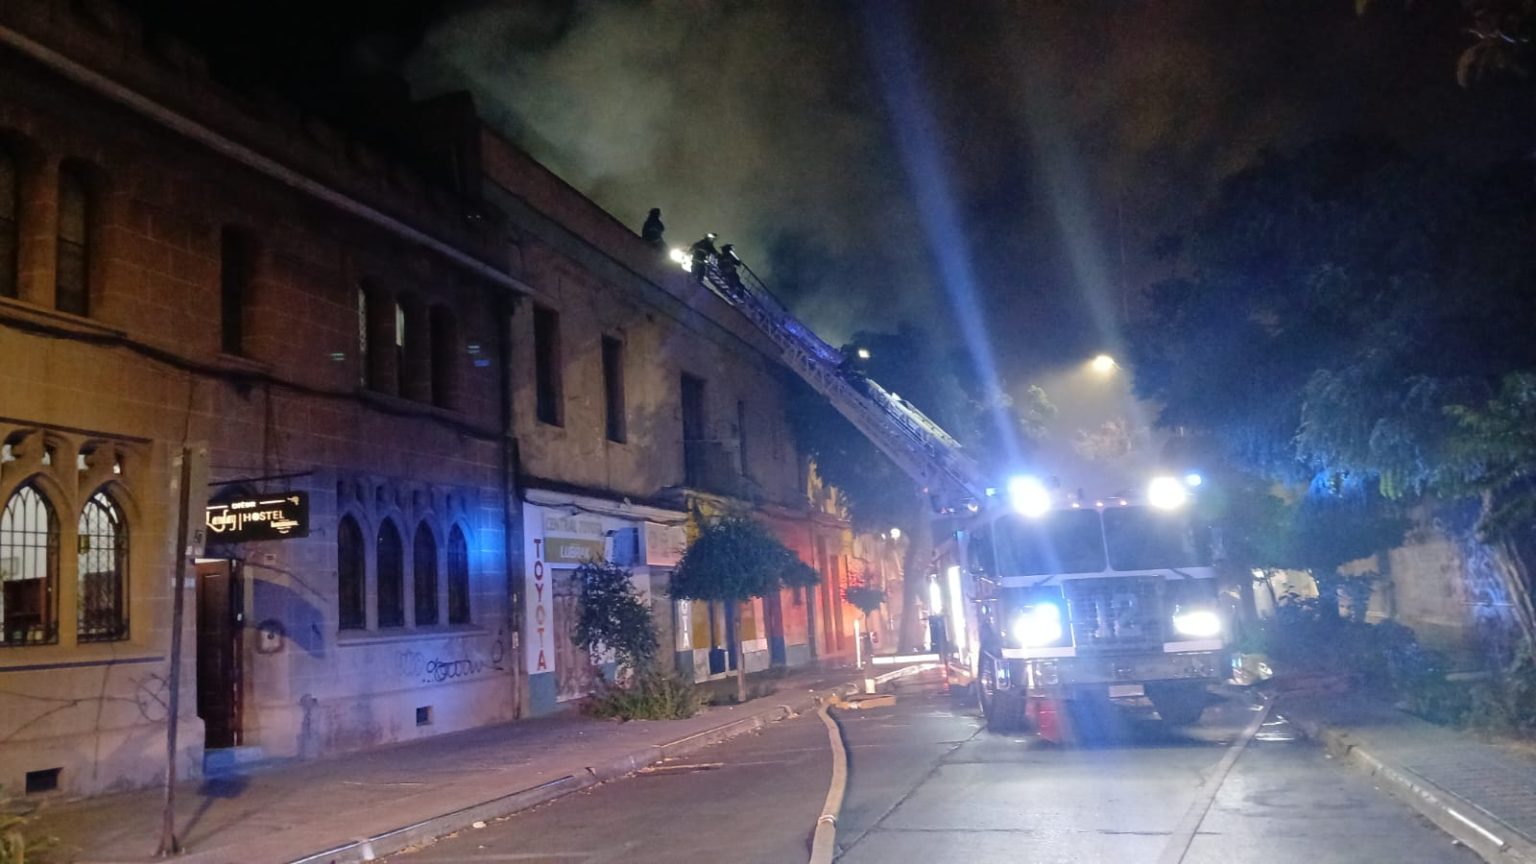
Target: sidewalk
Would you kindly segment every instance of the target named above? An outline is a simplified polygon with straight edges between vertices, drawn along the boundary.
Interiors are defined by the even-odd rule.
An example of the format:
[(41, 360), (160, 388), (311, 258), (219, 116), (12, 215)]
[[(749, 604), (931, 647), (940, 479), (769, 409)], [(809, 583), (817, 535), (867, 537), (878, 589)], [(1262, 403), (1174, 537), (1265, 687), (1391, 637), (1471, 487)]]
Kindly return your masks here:
[(1280, 695), (1275, 709), (1325, 745), (1331, 754), (1374, 776), (1381, 787), (1400, 798), (1490, 862), (1536, 863), (1536, 759), (1477, 739), (1465, 733), (1423, 721), (1383, 703), (1356, 696), (1292, 693)]
[[(813, 707), (832, 693), (850, 693), (855, 672), (810, 671), (771, 680), (776, 692), (739, 706), (707, 708), (692, 719), (672, 721), (600, 721), (567, 713), (445, 735), (323, 760), (287, 763), (252, 773), (185, 783), (178, 787), (178, 834), (188, 853), (175, 860), (186, 862), (344, 862), (368, 860), (484, 820), (493, 819), (629, 773), (661, 759), (681, 755)], [(163, 791), (147, 790), (45, 807), (39, 814), (38, 833), (58, 837), (62, 843), (51, 859), (91, 863), (152, 861), (158, 843)]]

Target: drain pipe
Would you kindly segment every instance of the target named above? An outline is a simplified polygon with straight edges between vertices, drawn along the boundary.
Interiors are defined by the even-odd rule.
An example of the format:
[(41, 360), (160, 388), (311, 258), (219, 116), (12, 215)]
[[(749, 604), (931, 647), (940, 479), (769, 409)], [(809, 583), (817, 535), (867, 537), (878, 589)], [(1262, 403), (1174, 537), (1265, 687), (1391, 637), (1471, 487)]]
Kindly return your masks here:
[(0, 26), (0, 43), (39, 63), (69, 80), (249, 168), (350, 215), (357, 217), (401, 238), (429, 249), (478, 277), (518, 294), (530, 294), (529, 287), (506, 273), (373, 207), (289, 168), (81, 64), (9, 27)]

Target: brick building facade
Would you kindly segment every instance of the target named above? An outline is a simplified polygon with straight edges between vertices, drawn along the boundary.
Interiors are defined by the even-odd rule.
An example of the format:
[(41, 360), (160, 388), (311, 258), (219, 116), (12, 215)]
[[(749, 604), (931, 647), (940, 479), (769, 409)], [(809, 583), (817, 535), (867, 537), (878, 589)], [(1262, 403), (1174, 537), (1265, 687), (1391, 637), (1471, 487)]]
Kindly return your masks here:
[[(217, 507), (239, 501), (305, 500), (308, 524), (277, 539), (222, 543), (212, 531), (187, 570), (178, 771), (188, 777), (221, 760), (320, 756), (541, 713), (580, 693), (595, 671), (569, 643), (570, 571), (582, 555), (602, 555), (634, 567), (686, 672), (708, 678), (719, 635), (693, 625), (715, 611), (670, 604), (662, 593), (701, 501), (771, 513), (787, 534), (811, 521), (805, 469), (785, 422), (786, 381), (770, 347), (728, 308), (659, 259), (654, 249), (482, 125), (462, 96), (401, 108), (431, 139), (403, 162), (269, 96), (227, 90), (209, 76), (195, 52), (142, 29), (110, 3), (38, 2), (0, 8), (0, 461), (0, 788), (85, 794), (152, 784), (162, 777), (181, 454), (197, 465), (190, 524), (202, 525), (204, 495)], [(839, 651), (835, 624), (820, 637), (783, 626), (771, 604), (755, 604), (748, 668)], [(821, 558), (829, 608), (841, 610), (837, 552)], [(826, 535), (846, 536), (846, 524), (827, 512), (813, 518)]]

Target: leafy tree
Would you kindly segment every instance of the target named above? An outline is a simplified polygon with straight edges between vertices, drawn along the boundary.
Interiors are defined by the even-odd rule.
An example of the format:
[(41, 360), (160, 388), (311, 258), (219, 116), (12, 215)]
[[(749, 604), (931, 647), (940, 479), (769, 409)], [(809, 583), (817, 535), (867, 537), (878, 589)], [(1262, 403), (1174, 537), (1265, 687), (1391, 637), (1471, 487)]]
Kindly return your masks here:
[[(1458, 84), (1468, 86), (1488, 73), (1504, 73), (1527, 74), (1529, 70), (1531, 45), (1536, 36), (1536, 0), (1459, 0), (1465, 15), (1465, 31), (1471, 41), (1458, 58), (1455, 71)], [(1380, 0), (1355, 0), (1357, 14), (1363, 15), (1373, 6), (1380, 5)]]
[(572, 638), (575, 644), (595, 656), (605, 649), (613, 650), (620, 668), (635, 673), (644, 672), (652, 666), (659, 647), (651, 610), (636, 588), (630, 572), (609, 562), (587, 562), (578, 567), (575, 575), (581, 589), (578, 602), (578, 617)]
[[(1528, 177), (1502, 170), (1480, 174), (1438, 159), (1412, 156), (1380, 141), (1345, 139), (1316, 143), (1287, 156), (1270, 155), (1227, 181), (1183, 244), (1182, 276), (1151, 287), (1147, 319), (1131, 333), (1140, 395), (1162, 403), (1161, 422), (1204, 432), (1238, 469), (1307, 491), (1287, 518), (1282, 554), (1331, 578), (1339, 555), (1402, 536), (1395, 501), (1426, 492), (1460, 496), (1494, 480), (1494, 473), (1475, 471), (1476, 453), (1493, 466), (1503, 432), (1477, 420), (1503, 410), (1489, 401), (1503, 376), (1536, 367), (1536, 342), (1527, 337), (1536, 319), (1528, 288), (1536, 279), (1536, 198)], [(1481, 451), (1472, 436), (1486, 434)]]
[(860, 610), (866, 618), (866, 624), (869, 615), (877, 611), (885, 602), (885, 592), (877, 586), (865, 584), (854, 584), (845, 589), (844, 598), (847, 602)]
[(737, 700), (742, 703), (746, 699), (745, 658), (740, 642), (741, 631), (737, 624), (740, 605), (753, 599), (764, 597), (784, 587), (809, 586), (819, 580), (818, 574), (781, 543), (761, 524), (746, 516), (729, 515), (704, 524), (698, 537), (685, 551), (671, 578), (669, 592), (674, 598), (722, 603), (730, 620), (729, 630), (737, 634)]

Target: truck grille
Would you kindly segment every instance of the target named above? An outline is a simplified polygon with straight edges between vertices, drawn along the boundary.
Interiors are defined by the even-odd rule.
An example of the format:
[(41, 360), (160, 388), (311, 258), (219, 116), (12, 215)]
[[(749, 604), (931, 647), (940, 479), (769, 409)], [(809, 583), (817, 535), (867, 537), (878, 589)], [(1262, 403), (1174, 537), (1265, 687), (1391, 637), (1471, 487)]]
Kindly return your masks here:
[(1063, 587), (1075, 645), (1080, 653), (1115, 653), (1161, 647), (1163, 640), (1163, 609), (1159, 590), (1161, 579), (1140, 577), (1107, 577), (1063, 581)]

